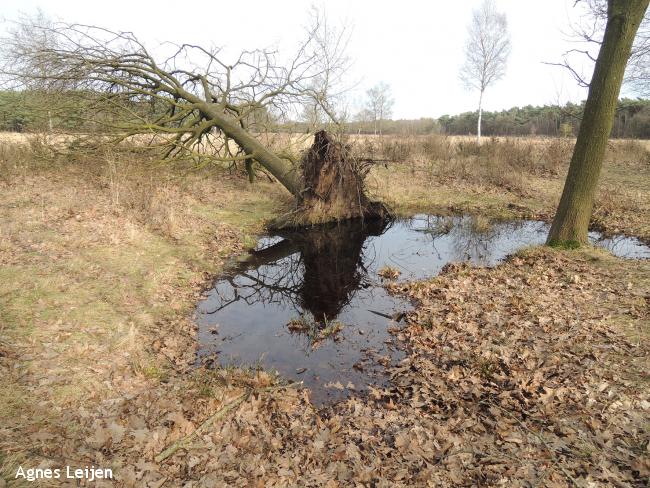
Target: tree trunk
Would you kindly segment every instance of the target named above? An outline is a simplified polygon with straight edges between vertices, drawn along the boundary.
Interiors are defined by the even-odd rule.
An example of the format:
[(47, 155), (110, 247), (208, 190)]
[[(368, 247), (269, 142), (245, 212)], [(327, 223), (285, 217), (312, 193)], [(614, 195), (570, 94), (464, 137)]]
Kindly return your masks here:
[(479, 103), (478, 112), (477, 133), (477, 142), (480, 146), (481, 138), (481, 133), (482, 111), (482, 101), (484, 90), (481, 90), (480, 92)]
[(253, 184), (255, 182), (256, 176), (255, 170), (253, 164), (254, 163), (253, 159), (249, 158), (245, 160), (245, 166), (249, 181), (249, 183)]
[(605, 150), (612, 127), (618, 98), (627, 62), (636, 32), (648, 6), (649, 0), (609, 0), (605, 33), (595, 66), (582, 120), (561, 199), (548, 236), (547, 244), (561, 246), (576, 247), (587, 242), (589, 223)]
[(224, 114), (218, 105), (201, 101), (196, 97), (192, 97), (194, 102), (199, 104), (201, 110), (212, 119), (215, 123), (227, 136), (231, 138), (253, 159), (257, 161), (273, 175), (283, 186), (295, 196), (299, 197), (303, 188), (303, 184), (299, 174), (299, 168), (295, 167), (287, 160), (283, 160), (269, 150), (256, 139), (247, 131), (238, 125), (236, 121)]

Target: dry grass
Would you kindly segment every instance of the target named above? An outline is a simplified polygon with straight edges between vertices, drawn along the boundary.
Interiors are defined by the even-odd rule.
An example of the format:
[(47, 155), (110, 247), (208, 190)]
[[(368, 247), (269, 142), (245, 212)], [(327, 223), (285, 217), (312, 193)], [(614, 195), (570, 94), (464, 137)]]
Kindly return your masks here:
[[(481, 213), (494, 217), (531, 217), (550, 220), (557, 205), (575, 141), (568, 139), (520, 139), (496, 138), (486, 139), (479, 147), (473, 138), (434, 136), (400, 138), (394, 137), (359, 139), (357, 144), (378, 159), (387, 158), (395, 161), (376, 166), (369, 179), (372, 196), (388, 203), (399, 213), (430, 212), (436, 213), (457, 212)], [(646, 217), (650, 211), (650, 151), (643, 141), (611, 141), (607, 152), (592, 225), (606, 232), (622, 232), (650, 239), (650, 223)]]
[(252, 191), (244, 179), (218, 168), (188, 174), (183, 168), (152, 167), (145, 162), (107, 155), (73, 162), (56, 157), (38, 145), (4, 144), (0, 148), (0, 170), (3, 199), (0, 203), (0, 366), (3, 379), (0, 389), (0, 450), (12, 458), (31, 459), (26, 443), (38, 446), (39, 431), (74, 439), (76, 435), (73, 414), (83, 408), (92, 409), (108, 398), (120, 397), (168, 377), (170, 372), (191, 363), (194, 349), (193, 328), (190, 318), (197, 294), (209, 275), (218, 271), (226, 259), (256, 241), (252, 237), (286, 200), (285, 193), (276, 184), (262, 183)]
[[(0, 152), (0, 324), (0, 476), (11, 480), (17, 463), (67, 463), (79, 459), (110, 463), (151, 457), (191, 426), (168, 419), (178, 409), (195, 423), (217, 409), (249, 376), (237, 371), (219, 371), (208, 377), (201, 373), (181, 374), (192, 364), (195, 340), (191, 312), (208, 275), (219, 271), (226, 259), (252, 244), (264, 221), (278, 214), (289, 198), (279, 186), (262, 181), (251, 188), (242, 174), (231, 174), (222, 167), (191, 171), (186, 167), (161, 167), (124, 154), (106, 154), (72, 160), (57, 156), (43, 139), (27, 140), (21, 137), (1, 137)], [(570, 141), (487, 140), (480, 148), (467, 138), (359, 138), (379, 158), (401, 159), (373, 169), (370, 182), (374, 194), (402, 213), (468, 211), (478, 214), (475, 225), (484, 227), (492, 216), (550, 216), (558, 200), (570, 153)], [(612, 142), (593, 221), (602, 227), (650, 238), (650, 167), (647, 148), (636, 142)], [(151, 441), (142, 450), (128, 451), (109, 433), (103, 441), (97, 435), (119, 422), (131, 433), (144, 419), (151, 430)], [(618, 270), (619, 261), (611, 258), (611, 273), (624, 273), (633, 287), (647, 288), (647, 279), (632, 274), (632, 265)], [(123, 465), (122, 473), (138, 484), (153, 470)], [(278, 393), (278, 404), (294, 413), (299, 394)], [(648, 333), (637, 322), (621, 324), (633, 336), (645, 339)], [(189, 460), (181, 474), (172, 464), (166, 468), (166, 476), (181, 478), (191, 472)], [(275, 406), (256, 400), (257, 406), (243, 412), (250, 417)], [(241, 443), (246, 437), (226, 423), (223, 440), (234, 434)], [(207, 457), (229, 463), (238, 456), (220, 457), (220, 451)], [(266, 386), (270, 380), (259, 375), (255, 380)], [(300, 410), (319, 424), (309, 409)]]

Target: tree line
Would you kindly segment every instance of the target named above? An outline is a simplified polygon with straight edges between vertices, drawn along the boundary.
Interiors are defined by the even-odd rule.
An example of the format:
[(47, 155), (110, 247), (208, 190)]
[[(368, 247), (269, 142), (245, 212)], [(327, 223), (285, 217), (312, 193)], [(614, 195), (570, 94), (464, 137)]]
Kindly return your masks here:
[[(571, 137), (577, 135), (584, 111), (585, 101), (579, 104), (569, 103), (563, 106), (552, 105), (516, 107), (507, 110), (482, 113), (482, 134), (489, 136), (529, 136), (534, 135)], [(633, 138), (646, 139), (650, 138), (650, 100), (644, 99), (630, 99), (626, 98), (618, 101), (611, 137), (618, 138)], [(477, 126), (477, 112), (467, 112), (456, 115), (445, 115), (437, 119), (440, 132), (451, 135), (475, 135)]]
[[(57, 102), (53, 103), (52, 97), (47, 98), (49, 113), (41, 108), (46, 101), (46, 95), (37, 91), (6, 91), (0, 91), (0, 131), (13, 132), (34, 132), (47, 130), (51, 127), (59, 131), (84, 131), (91, 122), (83, 114), (83, 108), (72, 103), (72, 97), (67, 104), (64, 95), (59, 94)], [(482, 115), (482, 134), (488, 136), (535, 136), (572, 137), (578, 133), (585, 103), (576, 104), (514, 107), (503, 111), (484, 111)], [(381, 133), (388, 135), (426, 135), (435, 134), (458, 135), (476, 135), (478, 113), (474, 111), (453, 115), (444, 115), (437, 119), (428, 117), (416, 119), (381, 120)], [(618, 101), (611, 137), (617, 138), (650, 139), (650, 100), (625, 98)], [(343, 131), (349, 134), (377, 134), (377, 121), (372, 119), (358, 120), (343, 123)], [(283, 122), (268, 113), (264, 114), (279, 132), (307, 132), (312, 124), (306, 121)]]

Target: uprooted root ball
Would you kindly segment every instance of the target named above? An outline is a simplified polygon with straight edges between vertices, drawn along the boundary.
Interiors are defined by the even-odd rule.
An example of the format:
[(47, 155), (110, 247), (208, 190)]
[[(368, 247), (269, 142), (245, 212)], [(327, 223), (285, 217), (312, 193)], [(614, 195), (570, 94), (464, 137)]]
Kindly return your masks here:
[(389, 219), (390, 213), (384, 204), (370, 200), (365, 193), (364, 181), (373, 163), (371, 159), (359, 159), (353, 156), (349, 146), (337, 140), (323, 129), (316, 133), (312, 145), (305, 154), (302, 161), (304, 188), (298, 200), (298, 209), (278, 221), (277, 226), (282, 227), (309, 225), (360, 218), (371, 219)]

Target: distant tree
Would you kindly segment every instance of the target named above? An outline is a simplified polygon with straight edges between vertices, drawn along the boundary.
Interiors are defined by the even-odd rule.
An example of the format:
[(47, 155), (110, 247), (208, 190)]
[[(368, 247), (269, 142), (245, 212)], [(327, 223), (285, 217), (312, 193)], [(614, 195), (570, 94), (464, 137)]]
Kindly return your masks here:
[[(382, 124), (382, 134), (401, 135), (426, 135), (440, 132), (440, 124), (434, 118), (420, 118), (417, 119), (384, 120)], [(346, 122), (345, 129), (346, 133), (369, 134), (374, 133), (374, 129), (371, 116), (367, 111), (363, 110), (356, 114), (353, 120)]]
[(374, 125), (374, 133), (382, 134), (382, 122), (392, 116), (392, 108), (394, 104), (394, 100), (391, 94), (391, 89), (389, 85), (384, 82), (380, 82), (366, 92), (367, 98), (366, 107), (362, 112), (365, 116), (369, 116)]
[(480, 144), (483, 95), (486, 89), (504, 76), (507, 62), (511, 47), (507, 26), (507, 20), (505, 15), (497, 11), (493, 0), (484, 0), (482, 6), (473, 12), (472, 21), (468, 28), (468, 39), (465, 51), (465, 62), (461, 69), (460, 76), (466, 87), (479, 90), (479, 97), (477, 131), (477, 139)]
[(616, 110), (618, 97), (636, 33), (647, 9), (649, 0), (609, 0), (607, 7), (607, 21), (603, 38), (591, 80), (587, 99), (581, 124), (561, 199), (546, 242), (551, 245), (563, 245), (577, 246), (587, 242), (589, 224), (592, 212), (594, 199), (607, 143), (612, 127)]
[(327, 115), (322, 108), (320, 104), (316, 102), (305, 103), (299, 117), (300, 121), (306, 123), (308, 131), (312, 131), (317, 128), (321, 128), (328, 119)]
[(568, 123), (565, 122), (560, 125), (560, 135), (563, 137), (571, 137), (573, 134), (573, 127)]
[(21, 132), (30, 126), (33, 121), (32, 115), (26, 102), (25, 92), (13, 91), (2, 91), (0, 94), (0, 131)]
[[(33, 74), (29, 82), (22, 88), (31, 92), (28, 98), (31, 103), (37, 102), (48, 109), (43, 110), (40, 118), (47, 130), (51, 132), (53, 128), (53, 110), (60, 109), (57, 97), (62, 88), (69, 88), (70, 84), (60, 80), (54, 82), (48, 79), (48, 70), (52, 63), (52, 59), (44, 59), (40, 57), (29, 57), (23, 60), (26, 69), (30, 70)], [(49, 49), (54, 50), (58, 48), (56, 36), (50, 33), (53, 27), (52, 21), (39, 9), (29, 23), (35, 23), (45, 28), (37, 30), (29, 28), (27, 17), (23, 17), (23, 23), (14, 28), (12, 34), (15, 39), (23, 45), (25, 50), (35, 51)], [(32, 123), (36, 122), (32, 118)]]

